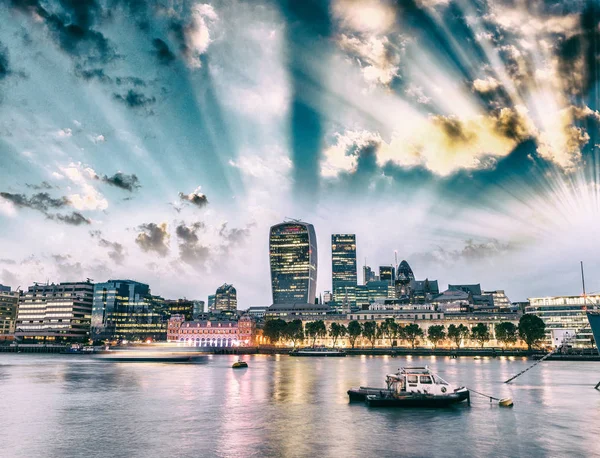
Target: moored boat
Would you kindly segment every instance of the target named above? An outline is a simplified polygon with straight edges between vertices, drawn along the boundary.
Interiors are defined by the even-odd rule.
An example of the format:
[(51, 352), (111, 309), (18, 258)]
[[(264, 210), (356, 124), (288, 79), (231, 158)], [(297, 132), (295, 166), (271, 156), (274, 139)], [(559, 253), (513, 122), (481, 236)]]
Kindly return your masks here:
[(242, 368), (246, 368), (248, 367), (248, 363), (244, 361), (240, 360), (233, 363), (232, 368), (237, 369)]
[(426, 367), (411, 367), (403, 368), (396, 374), (386, 375), (386, 388), (376, 389), (378, 388), (363, 387), (350, 389), (348, 393), (350, 400), (358, 400), (362, 397), (367, 405), (371, 407), (445, 407), (462, 402), (466, 400), (470, 402), (470, 391), (464, 387), (456, 388)]
[(346, 352), (340, 349), (336, 349), (324, 347), (314, 347), (312, 348), (305, 348), (293, 350), (288, 354), (291, 356), (319, 357), (346, 357)]

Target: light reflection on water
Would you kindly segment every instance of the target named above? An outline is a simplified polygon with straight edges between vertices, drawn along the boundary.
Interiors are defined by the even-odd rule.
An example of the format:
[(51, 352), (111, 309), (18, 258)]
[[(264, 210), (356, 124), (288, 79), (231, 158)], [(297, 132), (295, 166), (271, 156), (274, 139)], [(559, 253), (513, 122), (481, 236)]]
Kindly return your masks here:
[[(237, 371), (230, 368), (237, 356), (211, 356), (202, 364), (99, 363), (85, 356), (1, 354), (0, 359), (0, 385), (2, 389), (4, 414), (2, 456), (19, 457), (43, 456), (48, 457), (143, 457), (210, 456), (237, 457), (322, 456), (326, 457), (389, 456), (600, 456), (600, 393), (592, 388), (600, 379), (600, 362), (544, 362), (509, 385), (501, 383), (532, 363), (521, 358), (471, 358), (395, 357), (297, 358), (261, 355), (244, 357), (251, 367)], [(483, 398), (473, 396), (471, 408), (464, 405), (450, 409), (368, 409), (362, 404), (348, 404), (346, 390), (355, 385), (382, 386), (385, 374), (394, 372), (401, 366), (427, 364), (452, 384), (467, 386), (496, 397), (513, 397), (515, 408), (503, 409)]]

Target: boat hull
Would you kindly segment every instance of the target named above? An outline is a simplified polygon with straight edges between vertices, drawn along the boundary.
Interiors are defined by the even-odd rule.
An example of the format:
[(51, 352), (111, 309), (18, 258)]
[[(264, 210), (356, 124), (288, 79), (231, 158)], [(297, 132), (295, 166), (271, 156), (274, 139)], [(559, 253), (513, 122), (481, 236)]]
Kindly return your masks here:
[(457, 404), (469, 399), (470, 395), (469, 391), (465, 389), (460, 389), (455, 392), (447, 395), (431, 395), (416, 393), (406, 393), (405, 395), (397, 396), (376, 395), (367, 395), (364, 402), (370, 407), (403, 407), (407, 408), (416, 407), (436, 408), (443, 407), (448, 407), (452, 405)]
[(304, 357), (345, 357), (347, 353), (343, 352), (336, 352), (314, 351), (315, 352), (308, 351), (293, 351), (289, 353), (289, 356)]
[(367, 395), (372, 395), (391, 394), (391, 391), (386, 388), (366, 387), (360, 387), (358, 388), (352, 388), (346, 392), (348, 393), (350, 403), (351, 402), (365, 402)]
[(600, 352), (600, 312), (587, 312), (587, 315), (594, 338), (596, 345), (597, 350)]

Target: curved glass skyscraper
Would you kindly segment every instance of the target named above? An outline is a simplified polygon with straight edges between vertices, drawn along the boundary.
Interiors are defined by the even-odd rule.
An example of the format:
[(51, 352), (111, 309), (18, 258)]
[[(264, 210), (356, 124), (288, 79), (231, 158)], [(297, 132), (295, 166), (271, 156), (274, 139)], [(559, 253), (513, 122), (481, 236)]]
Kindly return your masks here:
[(271, 227), (269, 243), (273, 304), (296, 303), (314, 303), (316, 295), (317, 265), (317, 246), (315, 230), (312, 224), (296, 221), (289, 221)]

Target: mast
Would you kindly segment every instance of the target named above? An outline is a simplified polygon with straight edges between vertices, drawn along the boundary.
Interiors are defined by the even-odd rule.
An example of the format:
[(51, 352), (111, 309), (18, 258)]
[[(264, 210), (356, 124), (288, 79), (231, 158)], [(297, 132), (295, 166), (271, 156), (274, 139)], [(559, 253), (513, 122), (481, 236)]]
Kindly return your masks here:
[(582, 283), (584, 302), (584, 306), (586, 303), (586, 297), (585, 280), (584, 273), (583, 262), (581, 261), (580, 260), (581, 270)]

